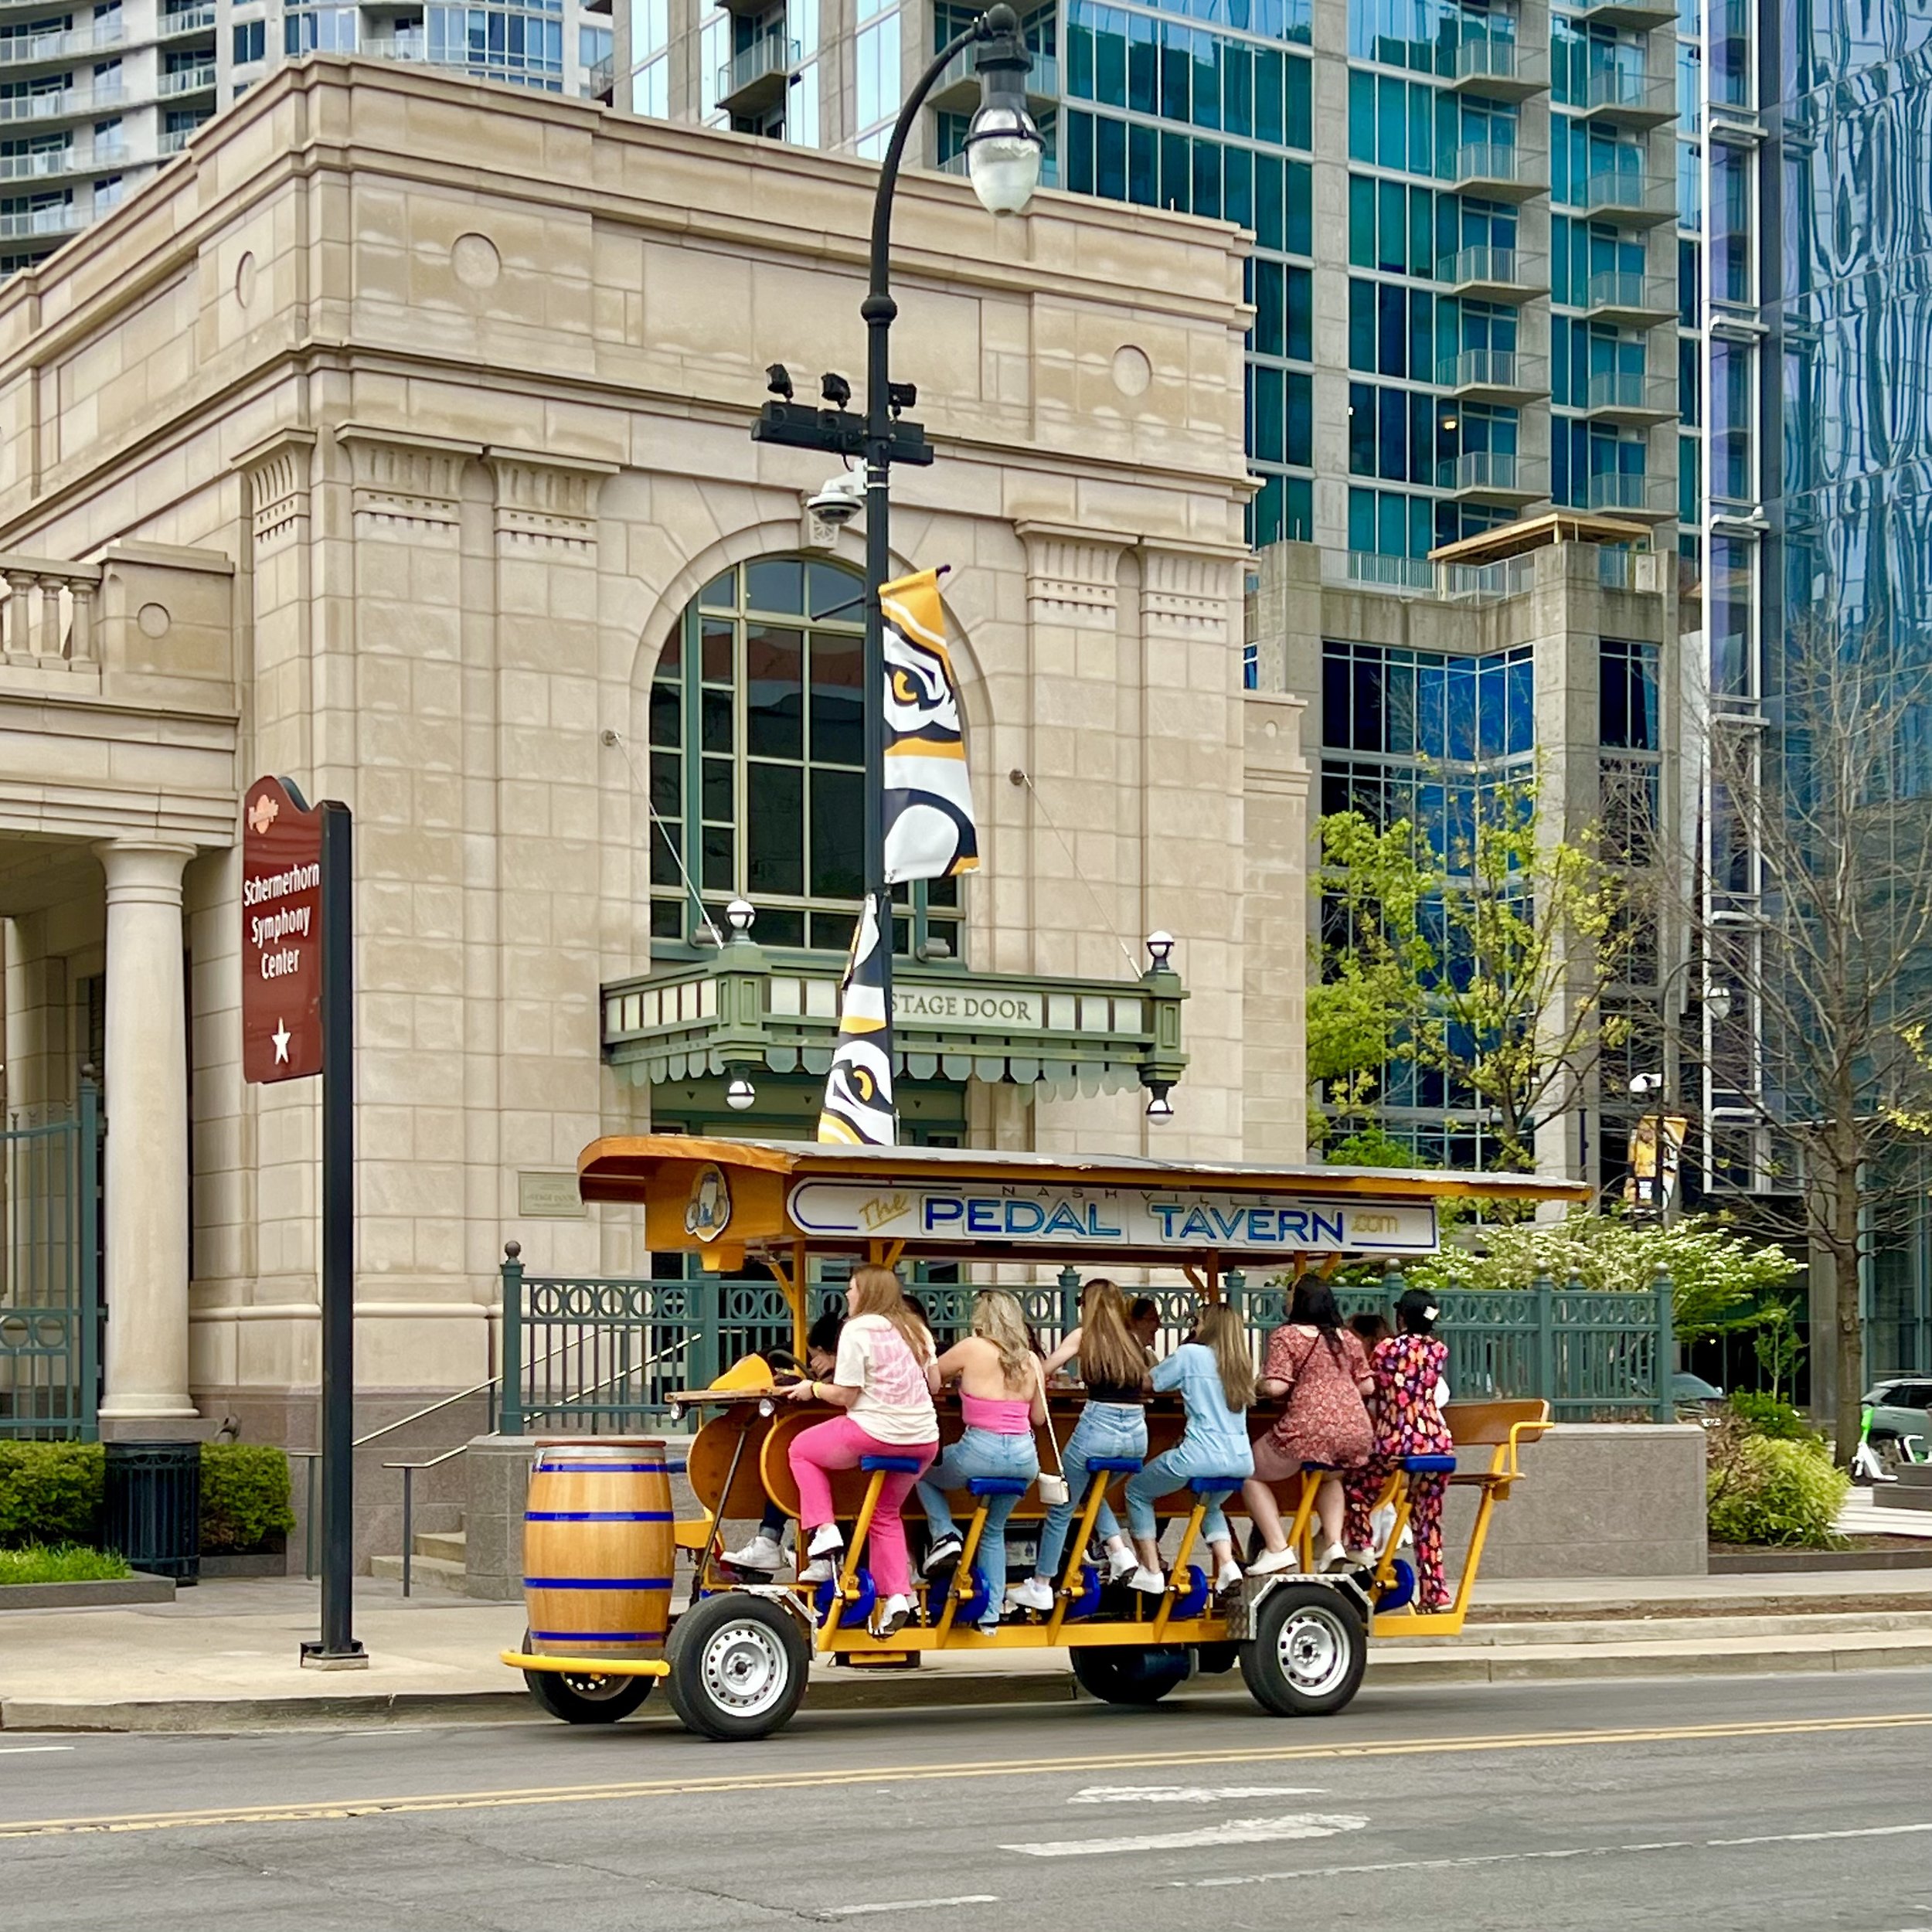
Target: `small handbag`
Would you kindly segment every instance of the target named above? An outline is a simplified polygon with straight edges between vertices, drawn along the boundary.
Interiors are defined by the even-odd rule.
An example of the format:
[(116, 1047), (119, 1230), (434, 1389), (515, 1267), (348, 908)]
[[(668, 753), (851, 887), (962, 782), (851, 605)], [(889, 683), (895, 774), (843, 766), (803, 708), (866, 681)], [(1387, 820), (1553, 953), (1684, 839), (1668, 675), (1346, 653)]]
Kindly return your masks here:
[(1053, 1452), (1056, 1472), (1040, 1471), (1036, 1481), (1041, 1502), (1050, 1509), (1063, 1505), (1070, 1500), (1070, 1488), (1064, 1473), (1063, 1461), (1051, 1415), (1050, 1399), (1046, 1389), (1044, 1371), (1036, 1365), (1043, 1396), (1047, 1400), (1046, 1425)]

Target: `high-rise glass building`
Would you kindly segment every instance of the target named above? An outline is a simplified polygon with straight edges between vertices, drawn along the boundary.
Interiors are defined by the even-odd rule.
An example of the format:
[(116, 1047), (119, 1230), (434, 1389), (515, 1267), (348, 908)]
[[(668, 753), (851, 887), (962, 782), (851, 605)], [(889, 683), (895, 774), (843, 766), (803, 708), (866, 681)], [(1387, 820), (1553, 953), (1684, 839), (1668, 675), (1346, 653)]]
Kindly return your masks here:
[(611, 0), (489, 0), (487, 5), (444, 5), (434, 0), (359, 0), (357, 4), (310, 4), (296, 0), (95, 0), (64, 7), (36, 0), (0, 0), (0, 278), (31, 265), (101, 215), (181, 150), (197, 127), (283, 60), (319, 51), (426, 63), (517, 85), (608, 99), (611, 88)]

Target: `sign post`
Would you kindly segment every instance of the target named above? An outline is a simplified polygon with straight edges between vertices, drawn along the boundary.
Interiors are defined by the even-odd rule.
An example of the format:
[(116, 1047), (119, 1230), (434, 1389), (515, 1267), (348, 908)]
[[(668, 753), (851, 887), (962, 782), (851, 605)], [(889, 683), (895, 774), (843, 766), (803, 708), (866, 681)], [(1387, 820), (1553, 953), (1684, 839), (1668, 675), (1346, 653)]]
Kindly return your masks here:
[(368, 1655), (352, 1634), (354, 1315), (354, 1102), (352, 820), (347, 806), (330, 800), (309, 808), (292, 782), (264, 777), (250, 787), (245, 802), (242, 896), (243, 1075), (252, 1083), (321, 1077), (321, 1627), (319, 1641), (301, 1645), (301, 1663), (318, 1668), (364, 1668)]

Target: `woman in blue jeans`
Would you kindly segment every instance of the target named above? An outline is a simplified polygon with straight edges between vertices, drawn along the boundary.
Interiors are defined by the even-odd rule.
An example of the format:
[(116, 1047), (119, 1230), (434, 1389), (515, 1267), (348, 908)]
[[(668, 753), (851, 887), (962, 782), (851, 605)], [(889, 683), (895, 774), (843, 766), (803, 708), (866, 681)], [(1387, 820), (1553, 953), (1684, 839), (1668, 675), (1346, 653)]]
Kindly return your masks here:
[[(1256, 1379), (1244, 1323), (1237, 1311), (1222, 1303), (1202, 1311), (1194, 1339), (1184, 1344), (1155, 1368), (1151, 1381), (1157, 1393), (1179, 1389), (1183, 1397), (1187, 1422), (1181, 1443), (1149, 1461), (1126, 1485), (1131, 1532), (1141, 1561), (1128, 1581), (1131, 1589), (1155, 1596), (1168, 1587), (1161, 1570), (1155, 1507), (1156, 1498), (1200, 1477), (1226, 1477), (1228, 1493), (1238, 1489), (1254, 1467), (1245, 1415), (1253, 1400)], [(1214, 1588), (1217, 1592), (1242, 1580), (1219, 1494), (1209, 1498), (1202, 1528), (1215, 1564)]]
[[(1019, 1607), (1046, 1613), (1053, 1608), (1068, 1532), (1077, 1512), (1083, 1506), (1091, 1459), (1145, 1458), (1148, 1441), (1145, 1405), (1150, 1386), (1145, 1352), (1130, 1329), (1125, 1299), (1116, 1283), (1098, 1277), (1088, 1284), (1081, 1298), (1082, 1321), (1046, 1359), (1049, 1373), (1077, 1356), (1087, 1400), (1063, 1451), (1063, 1464), (1070, 1490), (1069, 1500), (1049, 1509), (1044, 1520), (1034, 1575), (1012, 1587), (1009, 1601)], [(1138, 1562), (1104, 1496), (1094, 1519), (1106, 1548), (1113, 1582), (1132, 1573)]]
[[(947, 1447), (917, 1486), (933, 1539), (922, 1567), (927, 1576), (960, 1556), (963, 1544), (947, 1501), (947, 1490), (964, 1490), (971, 1478), (1005, 1478), (1031, 1482), (1039, 1472), (1033, 1428), (1046, 1417), (1043, 1372), (1029, 1345), (1023, 1313), (1015, 1298), (1003, 1291), (986, 1289), (975, 1295), (969, 1335), (940, 1356), (928, 1372), (934, 1391), (957, 1378), (965, 1430), (960, 1439)], [(988, 1587), (979, 1628), (995, 1629), (1003, 1610), (1006, 1583), (1005, 1526), (1018, 1495), (988, 1498), (985, 1525), (975, 1554), (975, 1568)]]

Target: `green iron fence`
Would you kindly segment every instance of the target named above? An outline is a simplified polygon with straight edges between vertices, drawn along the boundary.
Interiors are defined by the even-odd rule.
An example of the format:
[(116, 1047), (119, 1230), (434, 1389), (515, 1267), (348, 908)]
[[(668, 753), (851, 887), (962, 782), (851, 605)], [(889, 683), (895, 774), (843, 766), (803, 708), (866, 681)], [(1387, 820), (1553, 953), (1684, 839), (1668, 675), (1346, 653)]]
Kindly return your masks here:
[[(792, 1341), (784, 1294), (770, 1281), (527, 1276), (512, 1242), (502, 1267), (502, 1432), (622, 1430), (662, 1422), (670, 1390), (705, 1386), (744, 1354)], [(1671, 1419), (1670, 1376), (1675, 1364), (1671, 1284), (1662, 1277), (1650, 1290), (1622, 1293), (1543, 1282), (1525, 1290), (1454, 1290), (1442, 1295), (1437, 1329), (1450, 1348), (1450, 1386), (1458, 1400), (1544, 1396), (1560, 1420)], [(1080, 1277), (1070, 1268), (1050, 1283), (1014, 1287), (1038, 1340), (1050, 1346), (1077, 1322)], [(916, 1281), (912, 1290), (942, 1342), (965, 1329), (974, 1286)], [(1243, 1308), (1254, 1325), (1256, 1346), (1283, 1318), (1287, 1291), (1277, 1286), (1251, 1287), (1238, 1271), (1223, 1277), (1229, 1300)], [(1181, 1340), (1194, 1321), (1195, 1294), (1185, 1287), (1140, 1289), (1161, 1308), (1163, 1349)], [(1403, 1284), (1393, 1274), (1377, 1286), (1339, 1291), (1344, 1312), (1389, 1311)], [(813, 1314), (842, 1294), (842, 1283), (828, 1280), (809, 1291)]]
[(0, 1128), (0, 1439), (95, 1440), (97, 1435), (100, 1325), (100, 1124), (96, 1089), (83, 1078), (76, 1105), (39, 1121)]

